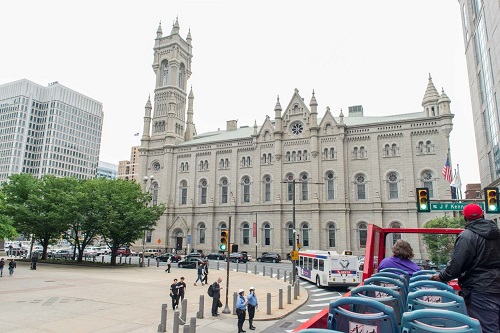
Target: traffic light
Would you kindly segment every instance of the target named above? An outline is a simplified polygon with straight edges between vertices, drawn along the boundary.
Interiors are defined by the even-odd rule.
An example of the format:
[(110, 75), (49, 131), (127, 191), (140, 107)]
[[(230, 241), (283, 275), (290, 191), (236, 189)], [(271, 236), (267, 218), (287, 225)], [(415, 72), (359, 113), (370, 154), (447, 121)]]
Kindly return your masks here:
[(222, 230), (221, 233), (220, 249), (221, 251), (225, 251), (228, 250), (228, 245), (229, 245), (228, 241), (228, 237), (229, 235), (227, 230)]
[(499, 213), (499, 201), (498, 188), (496, 187), (488, 187), (484, 189), (485, 199), (485, 212), (488, 213)]
[(430, 206), (429, 193), (428, 188), (418, 188), (416, 189), (417, 195), (417, 212), (430, 212)]

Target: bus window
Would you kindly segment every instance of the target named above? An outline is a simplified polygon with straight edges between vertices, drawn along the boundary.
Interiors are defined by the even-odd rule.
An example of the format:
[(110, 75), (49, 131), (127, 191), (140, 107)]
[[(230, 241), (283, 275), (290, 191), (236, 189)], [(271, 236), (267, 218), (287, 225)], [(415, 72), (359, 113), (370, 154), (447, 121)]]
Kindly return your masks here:
[(316, 270), (318, 269), (318, 259), (314, 259), (313, 264), (313, 269)]
[(320, 259), (319, 262), (319, 269), (320, 271), (324, 271), (324, 260)]
[(304, 267), (304, 257), (300, 256), (302, 257), (299, 257), (299, 267), (305, 268)]
[(312, 258), (306, 258), (309, 260), (307, 260), (308, 262), (307, 261), (308, 270), (312, 270)]

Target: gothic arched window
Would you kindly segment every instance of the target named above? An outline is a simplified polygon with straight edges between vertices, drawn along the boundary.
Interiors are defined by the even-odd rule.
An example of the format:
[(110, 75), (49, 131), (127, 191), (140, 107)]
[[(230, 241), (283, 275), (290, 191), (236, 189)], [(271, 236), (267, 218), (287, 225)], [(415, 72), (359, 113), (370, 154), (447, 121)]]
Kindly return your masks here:
[(357, 198), (358, 200), (362, 199), (366, 199), (366, 179), (364, 175), (362, 174), (357, 174), (355, 178), (356, 184), (357, 194)]
[(359, 243), (359, 247), (362, 248), (366, 247), (367, 233), (367, 224), (364, 222), (362, 222), (358, 224), (358, 229)]
[(301, 179), (301, 196), (302, 200), (308, 200), (308, 174), (306, 173), (302, 173), (300, 177)]
[(200, 182), (200, 204), (206, 204), (207, 202), (207, 196), (208, 184), (206, 179), (202, 179)]
[(250, 230), (249, 225), (248, 223), (244, 223), (242, 226), (242, 238), (243, 244), (247, 245), (251, 242), (249, 240), (250, 238)]
[(162, 86), (166, 86), (168, 81), (168, 63), (166, 60), (163, 64), (163, 67)]
[[(393, 245), (398, 241), (396, 240), (401, 239), (401, 233), (393, 233), (392, 236), (392, 245)], [(401, 228), (401, 224), (398, 222), (393, 222), (390, 224), (390, 228)]]
[(206, 233), (206, 227), (204, 223), (200, 223), (198, 227), (199, 234), (199, 238), (198, 240), (199, 244), (203, 244), (205, 243)]
[(155, 206), (158, 204), (158, 189), (159, 187), (157, 182), (154, 182), (151, 187), (152, 197), (152, 205)]
[(182, 205), (186, 205), (187, 203), (187, 183), (184, 179), (180, 184), (180, 204)]
[(227, 178), (222, 178), (220, 182), (220, 187), (221, 193), (220, 202), (224, 204), (224, 203), (228, 203), (228, 182)]
[(292, 201), (294, 198), (295, 186), (294, 181), (293, 183), (294, 178), (293, 174), (290, 173), (286, 175), (287, 187), (287, 193), (288, 201)]
[(303, 246), (309, 246), (309, 230), (310, 232), (309, 225), (306, 223), (305, 222), (302, 226), (302, 242)]
[(288, 246), (293, 246), (294, 242), (294, 236), (293, 227), (292, 223), (288, 223), (286, 229), (287, 232)]
[(331, 172), (327, 172), (326, 176), (327, 184), (326, 182), (327, 188), (327, 200), (333, 200), (334, 198), (334, 173), (330, 171)]
[(399, 197), (398, 190), (398, 176), (396, 172), (391, 172), (387, 175), (387, 179), (389, 188), (389, 199), (396, 199)]
[(248, 176), (244, 176), (242, 180), (243, 199), (243, 203), (247, 203), (250, 202), (250, 180)]
[(271, 241), (271, 228), (269, 223), (265, 223), (263, 227), (264, 227), (264, 234), (263, 245), (270, 245)]
[(336, 245), (336, 227), (334, 223), (333, 222), (329, 222), (327, 228), (328, 232), (327, 233), (328, 243), (328, 247), (335, 247)]
[(265, 175), (263, 179), (264, 185), (264, 201), (267, 202), (271, 201), (271, 178), (269, 175)]
[(181, 64), (179, 69), (178, 78), (178, 87), (182, 89), (184, 88), (184, 76), (185, 68), (184, 64)]
[(433, 198), (433, 174), (431, 171), (427, 170), (426, 169), (423, 173), (422, 171), (422, 177), (423, 187), (429, 188), (428, 189), (429, 198)]

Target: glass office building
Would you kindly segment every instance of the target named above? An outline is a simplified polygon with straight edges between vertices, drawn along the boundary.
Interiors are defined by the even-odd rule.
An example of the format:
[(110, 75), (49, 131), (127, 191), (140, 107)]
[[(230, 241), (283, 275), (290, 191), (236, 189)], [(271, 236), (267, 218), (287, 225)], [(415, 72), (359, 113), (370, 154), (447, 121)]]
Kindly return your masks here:
[(102, 104), (97, 101), (55, 82), (45, 87), (25, 79), (0, 85), (0, 182), (6, 180), (10, 175), (20, 173), (30, 173), (38, 177), (48, 174), (62, 177), (69, 176), (83, 179), (96, 177), (100, 148), (103, 117)]

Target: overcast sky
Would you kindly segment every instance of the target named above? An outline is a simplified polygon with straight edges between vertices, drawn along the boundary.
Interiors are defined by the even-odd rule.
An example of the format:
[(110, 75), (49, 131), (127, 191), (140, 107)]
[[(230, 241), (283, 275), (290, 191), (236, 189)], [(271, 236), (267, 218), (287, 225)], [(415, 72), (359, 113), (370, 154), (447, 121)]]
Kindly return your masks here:
[(226, 120), (238, 119), (238, 126), (262, 124), (267, 114), (274, 119), (274, 108), (278, 94), (283, 108), (287, 105), (296, 87), (308, 104), (314, 88), (320, 118), (328, 105), (335, 115), (353, 105), (363, 105), (365, 117), (422, 111), (421, 104), (430, 74), (439, 93), (442, 87), (451, 100), (452, 111), (455, 115), (451, 144), (453, 168), (459, 163), (462, 184), (479, 182), (479, 176), (459, 5), (457, 1), (443, 0), (402, 1), (398, 0), (370, 1), (238, 1), (234, 0), (196, 1), (59, 1), (3, 1), (0, 25), (0, 84), (24, 78), (45, 86), (53, 80), (103, 103), (104, 119), (100, 159), (113, 164), (130, 158), (130, 147), (140, 144), (140, 136), (134, 137), (134, 133), (142, 133), (144, 109), (149, 94), (154, 95), (153, 47), (158, 25), (161, 20), (164, 36), (169, 34), (174, 20), (178, 16), (181, 35), (184, 39), (191, 28), (193, 51), (192, 74), (188, 84), (194, 91), (194, 121), (199, 133), (225, 128)]

